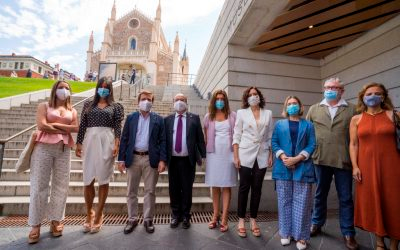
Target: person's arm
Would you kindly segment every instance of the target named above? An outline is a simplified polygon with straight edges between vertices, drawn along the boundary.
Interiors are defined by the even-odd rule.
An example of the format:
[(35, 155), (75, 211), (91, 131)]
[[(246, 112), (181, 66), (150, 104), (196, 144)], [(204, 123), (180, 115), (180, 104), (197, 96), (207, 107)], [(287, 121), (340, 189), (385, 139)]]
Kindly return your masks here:
[(233, 145), (234, 161), (236, 168), (240, 169), (241, 164), (239, 156), (239, 145), (241, 140), (243, 127), (243, 121), (241, 117), (241, 113), (242, 112), (238, 111), (236, 117), (235, 125), (234, 130), (233, 141)]
[(160, 118), (160, 125), (159, 136), (160, 154), (160, 161), (158, 167), (158, 172), (160, 173), (165, 171), (166, 167), (167, 158), (166, 147), (166, 138), (165, 127), (163, 118)]
[(203, 131), (202, 129), (201, 122), (199, 116), (194, 116), (196, 117), (197, 129), (197, 146), (200, 154), (202, 158), (206, 158), (206, 148), (205, 144)]
[(271, 114), (268, 125), (268, 131), (267, 135), (266, 146), (269, 152), (268, 162), (267, 163), (267, 167), (272, 167), (273, 160), (271, 144), (272, 134), (274, 130), (274, 128), (272, 118), (272, 113), (271, 111), (267, 111)]
[(79, 128), (78, 122), (77, 119), (77, 113), (75, 109), (72, 109), (72, 120), (71, 124), (53, 123), (51, 124), (56, 128), (62, 130), (66, 132), (71, 133), (78, 132)]
[(66, 132), (55, 127), (50, 123), (47, 122), (46, 113), (47, 115), (47, 108), (46, 103), (40, 103), (38, 106), (36, 120), (38, 130), (44, 132), (54, 134), (66, 134)]
[(207, 136), (207, 132), (209, 124), (209, 116), (210, 115), (206, 114), (203, 121), (204, 126), (203, 130), (204, 128), (204, 137), (205, 143), (207, 146), (207, 140), (208, 140)]
[(86, 102), (83, 107), (81, 113), (81, 119), (78, 132), (75, 153), (77, 157), (81, 157), (82, 151), (82, 145), (85, 135), (88, 123), (87, 112), (88, 106), (91, 105), (91, 102)]
[(126, 147), (127, 149), (130, 133), (130, 129), (129, 131), (130, 123), (130, 116), (128, 116), (125, 121), (120, 141), (119, 153), (118, 154), (118, 170), (123, 174), (126, 168), (125, 164), (126, 154)]
[(122, 105), (118, 103), (115, 103), (114, 106), (114, 122), (113, 126), (114, 132), (115, 137), (114, 142), (113, 156), (116, 157), (118, 154), (120, 145), (121, 129), (121, 125), (124, 115), (124, 109)]
[(359, 146), (357, 132), (357, 124), (360, 118), (360, 115), (356, 115), (351, 119), (349, 132), (350, 134), (350, 142), (349, 146), (350, 156), (352, 164), (352, 167), (353, 177), (356, 181), (361, 182), (361, 172), (358, 166), (358, 148)]

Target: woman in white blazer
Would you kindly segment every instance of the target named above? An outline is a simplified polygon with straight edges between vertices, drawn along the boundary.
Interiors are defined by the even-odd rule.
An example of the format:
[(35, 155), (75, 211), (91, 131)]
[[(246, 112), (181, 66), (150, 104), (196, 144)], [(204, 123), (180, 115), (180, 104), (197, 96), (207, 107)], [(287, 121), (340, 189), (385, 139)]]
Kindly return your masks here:
[(251, 187), (250, 210), (250, 230), (254, 236), (260, 237), (260, 229), (256, 223), (256, 219), (261, 196), (261, 191), (264, 178), (266, 172), (266, 168), (272, 166), (271, 139), (273, 130), (272, 115), (272, 111), (264, 109), (265, 101), (261, 92), (255, 87), (250, 87), (244, 91), (242, 99), (242, 109), (238, 111), (235, 125), (233, 138), (234, 158), (235, 166), (239, 169), (240, 181), (238, 196), (238, 214), (239, 220), (237, 232), (240, 237), (246, 237), (245, 218), (248, 194)]

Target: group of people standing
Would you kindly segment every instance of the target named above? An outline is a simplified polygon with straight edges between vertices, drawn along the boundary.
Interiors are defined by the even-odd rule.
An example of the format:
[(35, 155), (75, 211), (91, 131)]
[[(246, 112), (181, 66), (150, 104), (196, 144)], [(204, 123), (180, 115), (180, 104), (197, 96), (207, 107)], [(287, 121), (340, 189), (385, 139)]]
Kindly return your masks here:
[[(183, 228), (188, 229), (190, 225), (193, 186), (197, 164), (201, 165), (206, 161), (205, 183), (212, 188), (213, 216), (208, 226), (211, 230), (218, 227), (221, 232), (229, 231), (228, 214), (231, 198), (231, 188), (236, 186), (239, 178), (237, 212), (239, 219), (236, 230), (239, 237), (248, 237), (245, 222), (248, 198), (250, 192), (250, 233), (259, 238), (261, 231), (256, 220), (261, 197), (262, 186), (267, 168), (272, 166), (272, 177), (276, 183), (281, 244), (288, 245), (294, 240), (298, 249), (305, 249), (310, 237), (320, 234), (327, 218), (327, 198), (333, 178), (339, 200), (339, 219), (345, 245), (349, 249), (358, 249), (354, 226), (376, 234), (376, 248), (385, 249), (384, 237), (390, 237), (390, 249), (397, 249), (400, 236), (400, 203), (397, 198), (400, 187), (400, 154), (396, 148), (393, 106), (384, 85), (376, 83), (367, 84), (359, 94), (357, 106), (343, 100), (344, 86), (337, 77), (324, 82), (324, 99), (310, 108), (304, 120), (304, 106), (297, 96), (288, 96), (284, 102), (282, 114), (283, 118), (273, 125), (272, 111), (265, 109), (266, 102), (260, 90), (255, 87), (248, 87), (243, 93), (242, 108), (236, 112), (230, 110), (227, 93), (222, 90), (215, 91), (210, 101), (209, 112), (204, 118), (203, 128), (199, 116), (187, 111), (187, 96), (178, 93), (173, 100), (175, 112), (164, 118), (151, 111), (154, 100), (153, 94), (145, 90), (138, 95), (138, 111), (128, 114), (121, 132), (121, 124), (124, 117), (124, 108), (113, 100), (112, 83), (105, 78), (100, 78), (97, 85), (95, 97), (84, 105), (79, 126), (76, 111), (70, 105), (70, 85), (60, 80), (54, 84), (49, 102), (39, 105), (37, 118), (39, 133), (31, 161), (31, 199), (28, 224), (33, 226), (28, 238), (30, 243), (38, 242), (40, 235), (40, 224), (46, 214), (51, 223), (52, 236), (61, 236), (63, 228), (62, 221), (66, 202), (70, 170), (69, 150), (74, 145), (70, 132), (78, 132), (75, 154), (83, 159), (83, 169), (84, 193), (87, 215), (82, 231), (94, 233), (101, 231), (103, 219), (103, 210), (108, 193), (108, 186), (113, 175), (115, 158), (117, 158), (117, 169), (128, 176), (127, 198), (128, 220), (124, 230), (125, 234), (131, 233), (138, 224), (138, 191), (141, 177), (144, 183), (143, 217), (145, 230), (149, 233), (156, 231), (153, 222), (156, 199), (155, 190), (159, 175), (168, 168), (171, 215), (171, 228), (177, 228), (181, 222)], [(94, 211), (93, 204), (95, 194), (94, 183), (97, 179), (99, 186), (99, 203)], [(355, 208), (352, 193), (353, 178), (356, 182)], [(47, 203), (50, 175), (52, 181), (49, 204)], [(222, 215), (219, 207), (222, 195)], [(313, 183), (317, 190), (313, 196)]]

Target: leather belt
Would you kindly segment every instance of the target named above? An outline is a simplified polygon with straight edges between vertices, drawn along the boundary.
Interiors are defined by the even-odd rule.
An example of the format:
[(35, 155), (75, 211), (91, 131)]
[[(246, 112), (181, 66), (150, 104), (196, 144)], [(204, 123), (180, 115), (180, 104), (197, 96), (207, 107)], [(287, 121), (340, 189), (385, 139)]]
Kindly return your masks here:
[(136, 155), (144, 156), (149, 154), (149, 152), (148, 151), (142, 152), (134, 151), (133, 153)]

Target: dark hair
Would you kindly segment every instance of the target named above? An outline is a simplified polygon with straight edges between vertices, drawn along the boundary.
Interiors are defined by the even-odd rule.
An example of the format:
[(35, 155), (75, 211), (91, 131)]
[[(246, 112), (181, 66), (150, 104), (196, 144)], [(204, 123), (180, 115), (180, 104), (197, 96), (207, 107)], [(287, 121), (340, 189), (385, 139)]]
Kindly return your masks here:
[[(72, 90), (70, 84), (67, 82), (62, 80), (58, 80), (58, 81), (54, 83), (52, 87), (49, 102), (48, 100), (49, 107), (55, 108), (56, 106), (56, 99), (57, 99), (56, 95), (56, 91), (60, 83), (66, 83), (68, 86), (71, 94), (72, 92)], [(64, 103), (64, 107), (68, 110), (72, 110), (71, 99), (71, 95), (68, 97), (67, 97)]]
[(304, 111), (304, 107), (302, 103), (298, 97), (296, 96), (288, 96), (285, 100), (282, 113), (282, 116), (286, 118), (287, 117), (289, 116), (287, 112), (288, 101), (291, 99), (295, 99), (298, 103), (300, 108), (298, 115), (301, 116), (303, 115)]
[(248, 98), (250, 94), (248, 93), (252, 90), (251, 89), (257, 90), (256, 91), (260, 99), (259, 107), (262, 108), (264, 108), (265, 104), (265, 100), (261, 92), (257, 87), (253, 86), (252, 86), (248, 88), (243, 92), (242, 101), (242, 108), (244, 109), (249, 107), (250, 106), (248, 102)]
[(112, 80), (106, 77), (103, 77), (99, 79), (97, 84), (96, 86), (94, 98), (92, 103), (91, 108), (92, 108), (96, 107), (100, 99), (100, 97), (98, 93), (98, 89), (101, 88), (104, 83), (108, 84), (106, 88), (109, 89), (110, 93), (106, 98), (106, 101), (108, 105), (110, 105), (114, 102), (113, 91)]
[(383, 91), (383, 100), (380, 105), (380, 107), (384, 110), (393, 110), (393, 106), (394, 107), (390, 98), (388, 95), (388, 91), (384, 85), (380, 83), (373, 82), (363, 86), (363, 89), (359, 92), (358, 97), (357, 111), (359, 112), (363, 112), (367, 110), (367, 106), (364, 104), (363, 99), (365, 94), (367, 90), (368, 89), (372, 87), (378, 87), (382, 89)]
[(227, 119), (230, 113), (229, 101), (228, 100), (227, 93), (223, 90), (216, 90), (213, 94), (208, 107), (210, 120), (214, 120), (217, 112), (215, 105), (217, 97), (217, 95), (222, 94), (224, 97), (224, 107), (222, 110), (222, 111), (225, 115), (226, 120)]
[(154, 96), (152, 92), (147, 90), (143, 90), (139, 93), (138, 98), (138, 104), (140, 101), (141, 95), (150, 95), (151, 97), (151, 102), (154, 102)]

